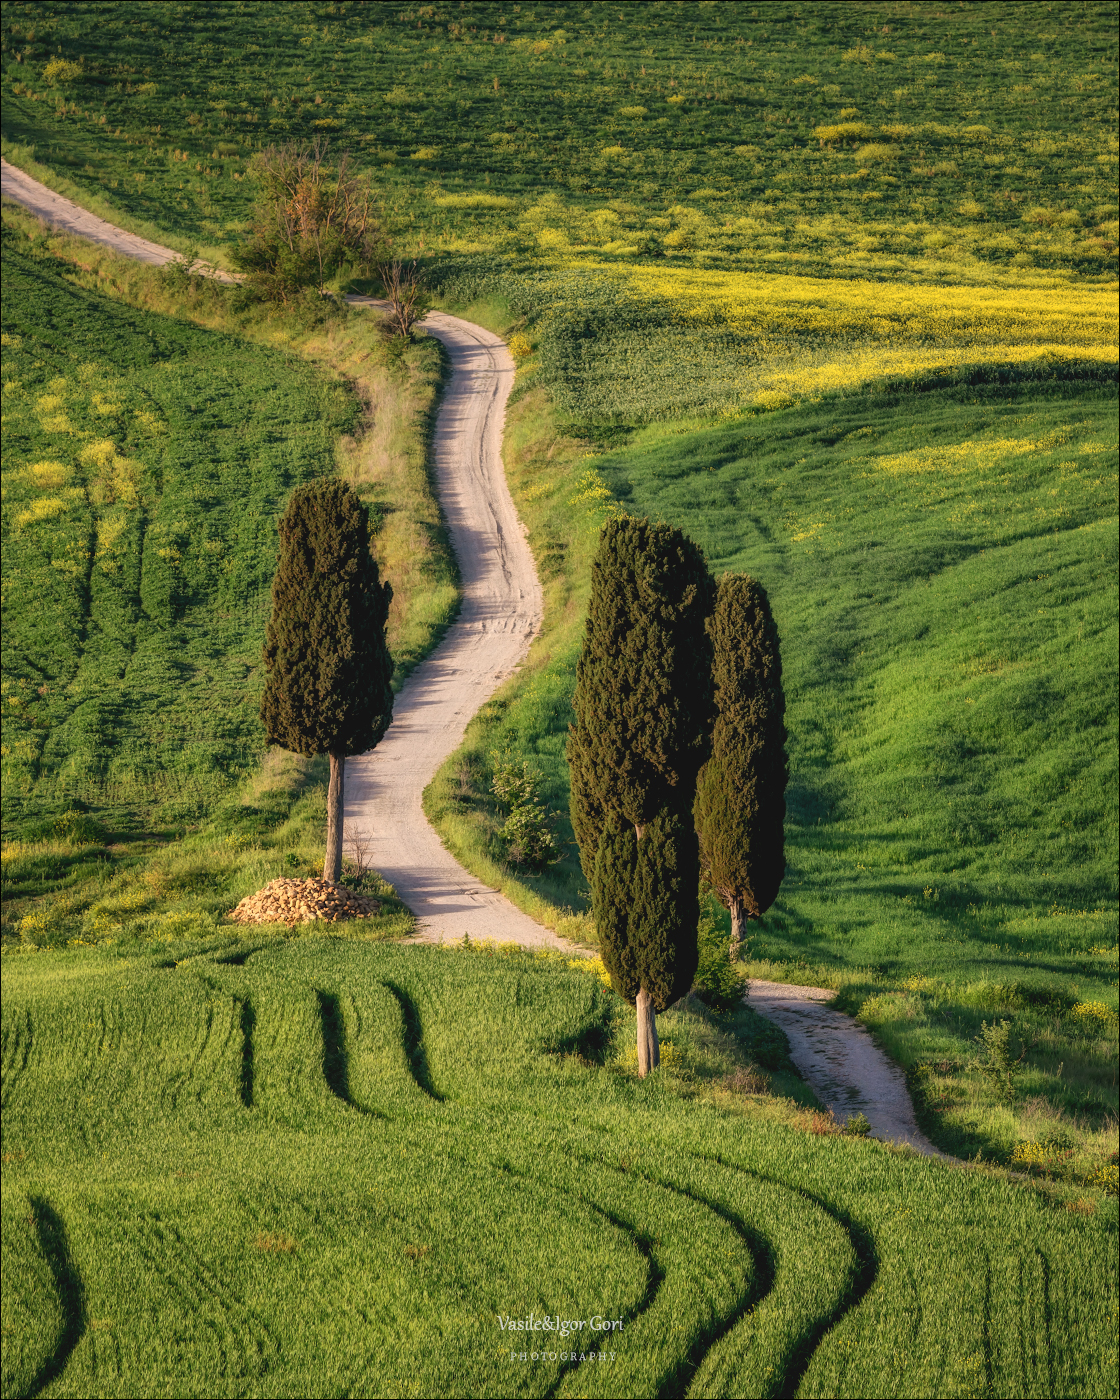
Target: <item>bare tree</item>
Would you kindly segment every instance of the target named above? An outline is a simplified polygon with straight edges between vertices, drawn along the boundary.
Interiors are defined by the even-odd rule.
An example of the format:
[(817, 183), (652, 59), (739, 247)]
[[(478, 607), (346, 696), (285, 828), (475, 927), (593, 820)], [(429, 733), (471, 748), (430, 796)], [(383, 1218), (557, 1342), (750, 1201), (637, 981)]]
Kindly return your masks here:
[(250, 167), (259, 187), (250, 240), (238, 252), (238, 259), (260, 291), (275, 299), (285, 300), (305, 286), (315, 286), (322, 293), (328, 280), (348, 261), (368, 274), (385, 248), (375, 195), (367, 179), (357, 171), (352, 155), (345, 150), (333, 166), (328, 160), (330, 142), (319, 136), (310, 143), (291, 142), (263, 149)]
[(429, 303), (423, 287), (422, 274), (416, 261), (407, 264), (396, 260), (380, 264), (378, 270), (389, 304), (389, 323), (394, 335), (403, 339), (408, 338), (414, 325), (427, 311)]
[(372, 838), (368, 833), (360, 832), (349, 832), (346, 839), (346, 845), (358, 882), (372, 869)]

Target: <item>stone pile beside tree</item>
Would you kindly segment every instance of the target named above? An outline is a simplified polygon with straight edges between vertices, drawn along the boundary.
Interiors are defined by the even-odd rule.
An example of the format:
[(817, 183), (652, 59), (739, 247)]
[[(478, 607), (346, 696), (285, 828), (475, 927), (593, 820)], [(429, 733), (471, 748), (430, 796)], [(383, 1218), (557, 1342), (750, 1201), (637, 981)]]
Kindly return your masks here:
[(321, 879), (277, 878), (258, 892), (243, 899), (228, 916), (231, 922), (249, 925), (280, 923), (290, 926), (300, 923), (318, 921), (336, 922), (377, 916), (382, 909), (379, 901)]

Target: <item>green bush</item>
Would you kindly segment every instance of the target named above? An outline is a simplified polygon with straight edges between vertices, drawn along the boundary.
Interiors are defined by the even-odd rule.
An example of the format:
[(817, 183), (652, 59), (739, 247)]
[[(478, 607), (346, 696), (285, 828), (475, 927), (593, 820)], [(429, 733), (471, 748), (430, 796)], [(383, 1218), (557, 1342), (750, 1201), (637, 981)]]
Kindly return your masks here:
[(105, 843), (109, 837), (108, 829), (85, 811), (70, 810), (55, 817), (27, 824), (23, 829), (24, 840), (63, 842), (77, 846)]
[(560, 852), (553, 833), (553, 818), (539, 796), (543, 778), (539, 771), (525, 761), (518, 763), (493, 755), (495, 765), (490, 791), (508, 814), (498, 834), (512, 863), (537, 873), (559, 860)]
[(730, 959), (730, 940), (713, 898), (710, 892), (702, 904), (698, 930), (698, 964), (693, 984), (693, 992), (717, 1013), (729, 1011), (742, 1002), (745, 989), (744, 981)]

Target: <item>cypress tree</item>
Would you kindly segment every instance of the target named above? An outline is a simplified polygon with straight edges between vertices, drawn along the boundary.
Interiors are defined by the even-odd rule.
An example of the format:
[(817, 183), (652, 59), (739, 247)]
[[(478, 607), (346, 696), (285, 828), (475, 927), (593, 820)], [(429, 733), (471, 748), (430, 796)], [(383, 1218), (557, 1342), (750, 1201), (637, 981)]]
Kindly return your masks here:
[(690, 816), (669, 809), (657, 814), (638, 838), (634, 826), (614, 812), (605, 817), (591, 883), (602, 956), (615, 990), (639, 1009), (638, 1040), (639, 1069), (643, 1075), (660, 1062), (655, 1014), (689, 991), (699, 962), (697, 944), (699, 867), (697, 842)]
[(633, 825), (616, 813), (608, 813), (604, 821), (591, 876), (592, 899), (603, 960), (615, 991), (631, 1003), (635, 1003), (641, 984), (635, 953), (630, 941), (630, 920), (638, 858), (638, 841)]
[(727, 575), (719, 579), (716, 608), (707, 626), (713, 643), (713, 673), (717, 713), (712, 734), (712, 754), (699, 775), (694, 811), (703, 872), (732, 917), (732, 957), (736, 956), (749, 919), (756, 919), (774, 903), (785, 871), (784, 850), (785, 793), (788, 771), (779, 637), (765, 589), (748, 576)]
[(691, 816), (697, 771), (708, 756), (711, 715), (711, 643), (703, 624), (714, 603), (714, 586), (699, 548), (676, 528), (618, 516), (606, 524), (593, 570), (592, 591), (574, 703), (576, 718), (568, 742), (573, 826), (589, 881), (604, 960), (616, 991), (638, 1008), (639, 1070), (643, 1074), (658, 1063), (655, 1014), (688, 989), (696, 968), (698, 858)]
[(326, 849), (323, 878), (337, 883), (341, 870), (345, 757), (366, 752), (380, 741), (392, 718), (391, 657), (384, 638), (392, 587), (380, 581), (378, 567), (371, 553), (368, 512), (353, 490), (343, 482), (330, 480), (297, 487), (279, 524), (280, 549), (264, 650), (267, 679), (260, 712), (269, 742), (303, 755), (326, 753), (330, 756)]

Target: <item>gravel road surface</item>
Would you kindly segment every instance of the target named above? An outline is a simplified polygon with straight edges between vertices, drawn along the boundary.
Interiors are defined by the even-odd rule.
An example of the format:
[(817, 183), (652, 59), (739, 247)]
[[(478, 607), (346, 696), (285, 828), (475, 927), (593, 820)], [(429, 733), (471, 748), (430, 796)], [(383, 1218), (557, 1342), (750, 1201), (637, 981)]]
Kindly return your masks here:
[(779, 1025), (787, 1037), (793, 1062), (819, 1098), (842, 1121), (863, 1112), (871, 1125), (871, 1136), (896, 1143), (907, 1143), (922, 1154), (943, 1156), (919, 1130), (903, 1072), (875, 1044), (869, 1032), (852, 1017), (823, 1005), (836, 994), (826, 989), (788, 985), (751, 979), (747, 996), (748, 1006)]

